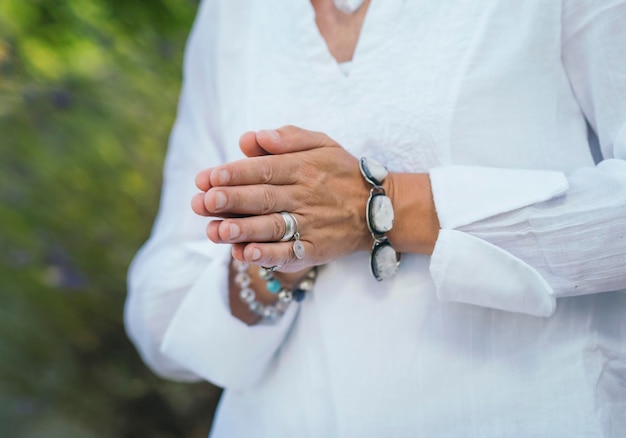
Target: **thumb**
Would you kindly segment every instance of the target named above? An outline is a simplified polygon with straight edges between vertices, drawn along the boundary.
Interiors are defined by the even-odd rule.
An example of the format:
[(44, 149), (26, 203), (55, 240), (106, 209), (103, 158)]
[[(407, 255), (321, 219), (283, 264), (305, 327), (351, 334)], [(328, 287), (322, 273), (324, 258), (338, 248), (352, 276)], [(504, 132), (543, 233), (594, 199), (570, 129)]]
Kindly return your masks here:
[(256, 143), (265, 151), (270, 154), (283, 154), (309, 150), (311, 149), (338, 145), (334, 141), (325, 134), (320, 132), (312, 131), (293, 126), (285, 126), (275, 130), (261, 130), (256, 133)]

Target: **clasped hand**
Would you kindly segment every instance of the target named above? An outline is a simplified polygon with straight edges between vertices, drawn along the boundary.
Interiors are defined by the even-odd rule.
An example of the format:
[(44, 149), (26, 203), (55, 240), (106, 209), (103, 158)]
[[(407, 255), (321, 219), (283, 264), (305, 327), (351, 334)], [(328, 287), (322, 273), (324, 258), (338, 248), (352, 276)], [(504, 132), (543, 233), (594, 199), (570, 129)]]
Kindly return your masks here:
[[(359, 250), (368, 250), (371, 246), (371, 238), (364, 217), (369, 188), (360, 173), (357, 159), (324, 134), (288, 126), (276, 130), (245, 133), (240, 139), (240, 146), (247, 158), (201, 171), (196, 178), (196, 185), (202, 191), (192, 198), (192, 209), (199, 215), (218, 218), (209, 222), (206, 232), (211, 242), (233, 244), (232, 254), (235, 259), (256, 265), (267, 266), (279, 265), (282, 272), (295, 272), (311, 266), (323, 264)], [(305, 256), (301, 261), (295, 257), (292, 241), (280, 242), (285, 233), (285, 222), (279, 213), (284, 211), (291, 213), (297, 221), (299, 235), (305, 249)]]

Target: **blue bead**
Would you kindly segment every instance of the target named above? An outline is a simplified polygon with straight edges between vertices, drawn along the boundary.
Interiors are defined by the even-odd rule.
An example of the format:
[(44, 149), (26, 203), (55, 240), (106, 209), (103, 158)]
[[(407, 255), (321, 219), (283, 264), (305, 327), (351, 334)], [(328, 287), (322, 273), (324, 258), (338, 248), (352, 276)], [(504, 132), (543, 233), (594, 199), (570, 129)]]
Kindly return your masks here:
[(293, 292), (293, 297), (296, 302), (300, 302), (304, 300), (306, 292), (305, 290), (301, 289), (295, 289)]
[(274, 279), (271, 280), (267, 282), (267, 287), (268, 291), (274, 294), (278, 293), (281, 289), (282, 288), (281, 284), (278, 280)]

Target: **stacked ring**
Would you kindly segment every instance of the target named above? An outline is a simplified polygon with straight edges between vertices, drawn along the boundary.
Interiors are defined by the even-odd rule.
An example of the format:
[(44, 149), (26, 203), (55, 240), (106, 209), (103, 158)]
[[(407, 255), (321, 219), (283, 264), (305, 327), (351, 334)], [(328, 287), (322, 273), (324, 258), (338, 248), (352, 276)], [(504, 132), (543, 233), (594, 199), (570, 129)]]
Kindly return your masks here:
[(287, 241), (291, 240), (295, 238), (293, 246), (293, 253), (297, 259), (303, 259), (305, 255), (305, 250), (304, 246), (300, 240), (300, 235), (298, 229), (298, 223), (295, 217), (291, 213), (285, 212), (280, 212), (280, 214), (283, 219), (285, 223), (285, 231), (280, 241)]
[(297, 232), (298, 228), (298, 224), (296, 218), (292, 214), (282, 211), (280, 214), (284, 221), (285, 225), (285, 231), (280, 241), (290, 241)]

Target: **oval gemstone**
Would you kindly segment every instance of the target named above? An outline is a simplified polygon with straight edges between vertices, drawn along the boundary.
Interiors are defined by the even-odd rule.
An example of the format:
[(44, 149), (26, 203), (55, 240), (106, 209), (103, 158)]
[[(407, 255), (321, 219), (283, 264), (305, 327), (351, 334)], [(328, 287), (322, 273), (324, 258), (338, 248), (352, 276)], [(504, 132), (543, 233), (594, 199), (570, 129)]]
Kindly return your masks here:
[(375, 249), (375, 253), (373, 254), (374, 262), (374, 274), (378, 280), (383, 280), (392, 277), (397, 273), (398, 267), (398, 260), (395, 251), (392, 246), (388, 244), (385, 244)]
[(390, 198), (384, 195), (377, 195), (372, 197), (370, 208), (370, 219), (373, 230), (379, 233), (386, 233), (392, 229), (394, 220), (394, 213), (392, 204)]
[(374, 159), (364, 157), (362, 162), (364, 171), (366, 175), (367, 179), (371, 180), (376, 185), (381, 185), (384, 180), (388, 174), (387, 170), (381, 163)]
[(293, 245), (293, 248), (295, 256), (299, 259), (303, 259), (305, 255), (305, 250), (304, 246), (300, 240), (296, 240)]

